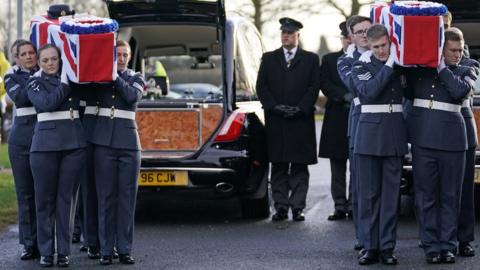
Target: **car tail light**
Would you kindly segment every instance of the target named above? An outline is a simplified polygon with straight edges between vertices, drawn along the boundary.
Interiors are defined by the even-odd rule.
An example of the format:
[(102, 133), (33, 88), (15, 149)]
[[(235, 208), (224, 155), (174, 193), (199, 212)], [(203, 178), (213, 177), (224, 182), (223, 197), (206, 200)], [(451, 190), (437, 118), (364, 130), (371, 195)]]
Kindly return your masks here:
[(246, 112), (240, 112), (236, 110), (228, 117), (225, 123), (224, 123), (216, 137), (215, 136), (214, 142), (226, 142), (233, 141), (237, 140), (240, 136), (242, 131), (246, 116)]

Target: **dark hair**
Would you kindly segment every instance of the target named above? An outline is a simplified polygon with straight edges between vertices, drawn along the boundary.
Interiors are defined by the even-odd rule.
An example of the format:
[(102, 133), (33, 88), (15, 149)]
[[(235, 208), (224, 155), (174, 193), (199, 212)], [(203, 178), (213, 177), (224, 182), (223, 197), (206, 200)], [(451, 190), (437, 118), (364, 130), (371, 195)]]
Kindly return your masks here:
[(367, 31), (367, 39), (370, 41), (375, 41), (381, 38), (381, 37), (386, 36), (388, 37), (388, 32), (384, 25), (378, 24), (373, 24)]
[(37, 50), (33, 43), (27, 40), (21, 40), (16, 44), (17, 56), (18, 56), (19, 51), (20, 47), (27, 45), (28, 45), (32, 46), (36, 54), (37, 52)]
[(346, 23), (349, 30), (353, 33), (353, 27), (357, 24), (361, 23), (365, 21), (371, 22), (370, 18), (363, 16), (358, 15), (354, 15), (349, 18), (348, 19)]
[(61, 53), (60, 49), (53, 44), (46, 44), (44, 45), (39, 49), (37, 53), (38, 57), (39, 62), (40, 61), (40, 57), (42, 52), (50, 48), (54, 48), (56, 51), (60, 59), (61, 55)]
[(117, 40), (116, 43), (116, 47), (128, 47), (128, 48), (131, 53), (131, 47), (129, 43), (123, 40)]
[(445, 37), (445, 43), (450, 40), (451, 41), (464, 41), (463, 34), (461, 30), (455, 27), (451, 27), (447, 29), (446, 29), (444, 33)]
[[(14, 49), (16, 50), (16, 54), (18, 54), (18, 44), (26, 42), (28, 42), (27, 40), (23, 39), (19, 39), (15, 40), (12, 44), (10, 48), (10, 52)], [(17, 57), (17, 55), (13, 55), (13, 57)]]

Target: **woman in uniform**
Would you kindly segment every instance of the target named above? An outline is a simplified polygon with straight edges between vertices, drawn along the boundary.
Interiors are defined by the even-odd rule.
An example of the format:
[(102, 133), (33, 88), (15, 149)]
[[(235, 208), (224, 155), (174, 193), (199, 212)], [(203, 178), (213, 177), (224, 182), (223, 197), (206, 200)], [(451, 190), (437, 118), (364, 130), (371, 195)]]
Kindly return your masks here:
[[(39, 63), (41, 70), (34, 75), (28, 83), (28, 96), (37, 111), (37, 122), (33, 136), (30, 157), (35, 185), (35, 192), (38, 222), (37, 221), (38, 246), (41, 257), (40, 266), (48, 267), (53, 265), (53, 256), (56, 250), (58, 266), (65, 267), (69, 265), (69, 259), (71, 238), (70, 229), (72, 206), (73, 189), (80, 179), (85, 161), (85, 150), (86, 144), (83, 130), (79, 117), (79, 96), (70, 89), (64, 68), (59, 75), (60, 61), (60, 50), (52, 44), (47, 44), (38, 50)], [(58, 247), (55, 251), (55, 241)]]
[(30, 166), (30, 148), (33, 134), (33, 130), (36, 122), (36, 112), (27, 95), (27, 80), (38, 70), (36, 49), (31, 42), (24, 40), (18, 40), (14, 42), (15, 59), (18, 64), (11, 67), (7, 72), (5, 76), (5, 82), (7, 93), (11, 99), (15, 104), (15, 116), (8, 142), (8, 151), (16, 188), (18, 207), (19, 237), (19, 241), (24, 247), (20, 257), (21, 260), (27, 260), (32, 259), (38, 256), (37, 244), (36, 221), (34, 187), (34, 183)]
[(131, 254), (133, 236), (134, 216), (140, 160), (140, 147), (138, 134), (135, 121), (135, 112), (145, 86), (145, 82), (141, 74), (135, 72), (127, 67), (131, 54), (131, 50), (128, 42), (117, 40), (117, 61), (118, 77), (114, 78), (113, 87), (98, 92), (99, 107), (98, 116), (91, 140), (94, 145), (95, 179), (97, 188), (99, 216), (99, 234), (101, 254), (100, 264), (105, 265), (112, 264), (113, 248), (116, 243), (120, 262), (124, 264), (134, 264), (134, 260)]

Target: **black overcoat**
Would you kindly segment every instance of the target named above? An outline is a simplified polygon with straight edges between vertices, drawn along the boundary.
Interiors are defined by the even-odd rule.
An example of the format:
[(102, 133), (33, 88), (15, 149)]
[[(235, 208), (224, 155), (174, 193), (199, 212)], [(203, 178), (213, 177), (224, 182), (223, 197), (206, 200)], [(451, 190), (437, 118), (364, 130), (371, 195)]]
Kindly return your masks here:
[(327, 98), (325, 109), (325, 113), (323, 122), (319, 148), (319, 157), (338, 159), (348, 159), (348, 140), (347, 133), (350, 102), (346, 102), (344, 99), (345, 94), (348, 92), (347, 88), (341, 80), (338, 74), (337, 67), (337, 59), (343, 54), (343, 50), (339, 52), (330, 53), (323, 56), (320, 71), (320, 89)]
[[(316, 54), (298, 48), (297, 52), (288, 68), (284, 55), (283, 48), (265, 53), (262, 58), (257, 81), (257, 93), (264, 109), (267, 140), (268, 156), (270, 162), (287, 162), (303, 164), (313, 164), (317, 163), (314, 111), (314, 105), (317, 99), (319, 91), (319, 59)], [(280, 104), (294, 106), (298, 106), (303, 113), (300, 117), (293, 119), (286, 119), (272, 112), (273, 107)]]

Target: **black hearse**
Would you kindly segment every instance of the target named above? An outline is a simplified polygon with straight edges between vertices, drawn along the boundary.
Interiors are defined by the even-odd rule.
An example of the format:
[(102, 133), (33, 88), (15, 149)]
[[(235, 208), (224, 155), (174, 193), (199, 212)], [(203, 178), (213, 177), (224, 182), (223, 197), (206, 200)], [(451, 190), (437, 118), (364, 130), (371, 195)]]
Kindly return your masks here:
[(239, 197), (244, 217), (268, 217), (270, 212), (266, 150), (262, 109), (255, 92), (256, 77), (264, 47), (257, 29), (248, 21), (240, 17), (229, 17), (225, 15), (224, 0), (106, 0), (110, 17), (118, 21), (120, 26), (118, 38), (129, 42), (132, 48), (132, 68), (145, 74), (148, 88), (139, 106), (136, 118), (142, 149), (141, 170), (139, 180), (139, 198), (217, 199), (229, 197)]

